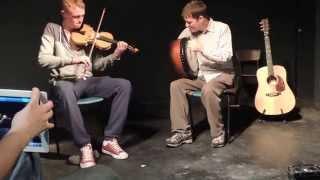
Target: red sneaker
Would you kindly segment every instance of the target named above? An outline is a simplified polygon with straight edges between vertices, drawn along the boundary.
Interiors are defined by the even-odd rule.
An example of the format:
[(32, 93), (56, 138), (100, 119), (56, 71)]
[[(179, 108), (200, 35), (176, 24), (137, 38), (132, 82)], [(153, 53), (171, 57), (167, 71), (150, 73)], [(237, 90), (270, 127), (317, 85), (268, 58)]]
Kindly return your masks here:
[(96, 165), (93, 153), (92, 147), (90, 143), (84, 146), (80, 149), (81, 153), (80, 166), (81, 168), (85, 168), (92, 167)]
[(115, 138), (111, 139), (113, 140), (104, 140), (102, 146), (102, 152), (106, 154), (111, 155), (113, 158), (118, 159), (127, 159), (128, 157), (128, 153), (127, 153), (122, 149), (118, 143), (117, 139)]

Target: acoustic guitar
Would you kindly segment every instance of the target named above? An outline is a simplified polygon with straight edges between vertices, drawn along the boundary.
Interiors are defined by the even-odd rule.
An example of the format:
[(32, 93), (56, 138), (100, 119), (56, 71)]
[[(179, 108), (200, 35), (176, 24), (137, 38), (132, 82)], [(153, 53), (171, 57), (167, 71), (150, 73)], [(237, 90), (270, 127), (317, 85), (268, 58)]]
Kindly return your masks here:
[(265, 115), (278, 115), (285, 114), (291, 111), (295, 106), (296, 101), (295, 97), (286, 80), (287, 77), (285, 67), (278, 65), (273, 65), (271, 52), (271, 48), (269, 34), (269, 22), (267, 18), (260, 21), (261, 30), (264, 34), (264, 38), (267, 66), (262, 67), (258, 69), (256, 74), (258, 83), (258, 87), (255, 98), (255, 106), (258, 112)]

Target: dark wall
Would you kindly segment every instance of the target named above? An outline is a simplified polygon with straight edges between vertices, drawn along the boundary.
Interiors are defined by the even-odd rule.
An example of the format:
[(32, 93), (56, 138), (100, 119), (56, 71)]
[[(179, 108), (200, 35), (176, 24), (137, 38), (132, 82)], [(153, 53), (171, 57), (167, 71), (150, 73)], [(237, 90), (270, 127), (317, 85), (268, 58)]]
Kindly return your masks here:
[(315, 83), (314, 89), (314, 93), (315, 105), (316, 103), (317, 107), (320, 107), (320, 69), (320, 52), (317, 50), (320, 49), (320, 11), (320, 3), (318, 0), (316, 3), (316, 19), (315, 17), (316, 30), (315, 35), (316, 33), (315, 40), (315, 54), (314, 52), (315, 58), (314, 58), (315, 60), (314, 77), (314, 85)]
[[(181, 9), (187, 1), (177, 1), (167, 0), (159, 1), (141, 0), (137, 1), (113, 0), (106, 1), (98, 0), (90, 0), (87, 4), (87, 12), (86, 23), (96, 26), (103, 7), (108, 8), (101, 30), (113, 33), (116, 39), (124, 40), (135, 45), (142, 51), (138, 54), (134, 55), (127, 53), (122, 60), (109, 70), (108, 74), (117, 77), (124, 77), (132, 81), (134, 89), (133, 102), (139, 104), (167, 104), (169, 97), (169, 82), (176, 78), (170, 63), (168, 53), (168, 45), (180, 32), (185, 27), (180, 15)], [(300, 98), (312, 99), (314, 88), (314, 59), (315, 1), (306, 1), (296, 0), (281, 4), (281, 1), (269, 0), (251, 1), (247, 0), (211, 1), (207, 0), (210, 12), (214, 19), (224, 21), (230, 25), (232, 31), (234, 49), (249, 48), (260, 48), (264, 51), (263, 35), (259, 30), (258, 22), (261, 18), (269, 17), (271, 24), (271, 42), (274, 64), (280, 64), (286, 67), (290, 84)], [(58, 0), (2, 0), (0, 8), (0, 33), (2, 37), (0, 60), (1, 58), (0, 88), (29, 89), (33, 86), (37, 86), (43, 89), (47, 88), (48, 73), (37, 65), (37, 55), (42, 31), (47, 21), (60, 22), (59, 9), (57, 4)], [(265, 60), (263, 56), (262, 66)]]

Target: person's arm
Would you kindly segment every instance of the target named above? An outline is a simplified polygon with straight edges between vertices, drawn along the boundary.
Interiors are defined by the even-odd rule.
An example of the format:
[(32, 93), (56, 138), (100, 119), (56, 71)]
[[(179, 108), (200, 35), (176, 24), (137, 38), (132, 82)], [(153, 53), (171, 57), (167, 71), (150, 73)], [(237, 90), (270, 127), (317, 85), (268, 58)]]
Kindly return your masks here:
[(105, 71), (103, 70), (107, 69), (108, 65), (112, 64), (116, 59), (117, 61), (117, 56), (116, 58), (113, 54), (109, 54), (111, 55), (98, 57), (94, 60), (93, 64), (93, 68), (99, 71)]
[(55, 41), (54, 34), (60, 32), (56, 32), (58, 27), (55, 26), (58, 26), (51, 23), (50, 23), (48, 24), (47, 24), (44, 30), (43, 34), (41, 38), (41, 43), (38, 56), (38, 61), (41, 66), (49, 69), (62, 67), (66, 65), (73, 64), (72, 59), (73, 58), (62, 57), (56, 56), (54, 55), (55, 47)]
[(209, 43), (202, 47), (200, 52), (201, 52), (203, 56), (207, 58), (207, 59), (215, 62), (216, 63), (222, 63), (226, 62), (231, 59), (231, 58), (233, 54), (232, 45), (231, 32), (229, 26), (225, 26), (225, 27), (221, 33), (220, 37), (219, 38), (219, 48), (214, 49), (210, 47), (210, 43)]
[(21, 152), (29, 141), (35, 136), (44, 130), (45, 130), (54, 126), (53, 124), (48, 122), (48, 120), (53, 114), (52, 107), (53, 109), (53, 104), (50, 100), (46, 104), (39, 103), (40, 93), (38, 88), (32, 88), (31, 102), (27, 104), (24, 108), (15, 115), (12, 121), (11, 129), (9, 131), (3, 138), (0, 142), (0, 179), (3, 179), (10, 171)]
[(187, 28), (185, 28), (179, 35), (177, 39), (188, 38), (190, 38), (191, 34), (190, 30)]
[(107, 67), (110, 64), (116, 60), (120, 60), (121, 56), (127, 48), (128, 46), (128, 44), (122, 41), (119, 41), (117, 44), (117, 46), (113, 53), (109, 55), (104, 57), (100, 57), (96, 59), (95, 60), (93, 64), (93, 68), (98, 70), (100, 71), (104, 71)]

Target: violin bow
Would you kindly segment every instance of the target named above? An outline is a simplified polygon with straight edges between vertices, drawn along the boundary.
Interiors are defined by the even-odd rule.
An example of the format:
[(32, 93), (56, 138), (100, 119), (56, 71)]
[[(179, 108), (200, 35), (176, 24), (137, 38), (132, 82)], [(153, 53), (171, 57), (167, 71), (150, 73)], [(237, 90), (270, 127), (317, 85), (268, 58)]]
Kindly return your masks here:
[(89, 54), (89, 59), (91, 59), (93, 51), (96, 41), (97, 40), (100, 29), (102, 22), (105, 12), (105, 7), (102, 12), (98, 26), (96, 32), (93, 43), (92, 44)]
[[(98, 26), (96, 32), (93, 43), (92, 44), (89, 54), (89, 60), (91, 60), (92, 55), (93, 51), (98, 35), (102, 22), (105, 12), (105, 7), (102, 12)], [(86, 72), (86, 68), (84, 71), (84, 75)], [(84, 80), (86, 80), (86, 77), (83, 77)]]

